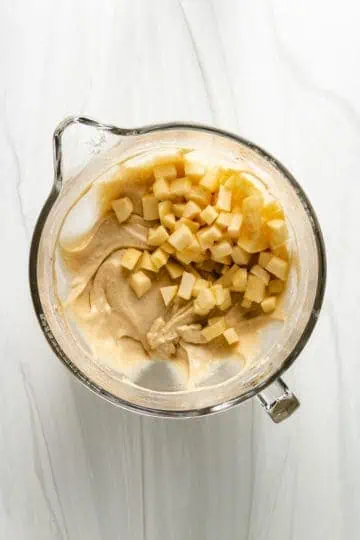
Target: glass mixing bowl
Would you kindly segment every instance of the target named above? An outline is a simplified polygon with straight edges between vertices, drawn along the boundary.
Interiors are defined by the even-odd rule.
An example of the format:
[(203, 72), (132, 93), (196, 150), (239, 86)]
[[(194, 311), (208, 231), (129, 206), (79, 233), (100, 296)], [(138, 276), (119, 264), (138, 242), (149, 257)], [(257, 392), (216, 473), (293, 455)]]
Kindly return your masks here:
[[(79, 381), (95, 393), (116, 405), (145, 414), (167, 417), (194, 417), (222, 411), (256, 395), (273, 420), (279, 422), (288, 417), (300, 403), (279, 377), (292, 364), (304, 347), (315, 326), (323, 300), (326, 276), (325, 251), (320, 227), (313, 209), (303, 190), (292, 176), (277, 160), (255, 145), (233, 134), (207, 126), (180, 124), (162, 124), (133, 129), (124, 129), (99, 123), (85, 117), (70, 117), (61, 122), (54, 134), (54, 159), (55, 177), (51, 193), (40, 214), (33, 236), (30, 255), (30, 287), (36, 314), (45, 336), (56, 355)], [(58, 242), (64, 221), (75, 204), (97, 179), (106, 177), (117, 164), (147, 152), (156, 152), (175, 147), (196, 149), (225, 159), (259, 175), (269, 190), (283, 205), (287, 218), (294, 259), (285, 298), (286, 318), (265, 341), (265, 345), (258, 359), (251, 366), (225, 379), (195, 388), (175, 390), (165, 389), (160, 390), (140, 385), (98, 363), (64, 314), (60, 301), (64, 285), (57, 254)], [(74, 220), (71, 225), (80, 229), (95, 216), (85, 208), (82, 218)]]

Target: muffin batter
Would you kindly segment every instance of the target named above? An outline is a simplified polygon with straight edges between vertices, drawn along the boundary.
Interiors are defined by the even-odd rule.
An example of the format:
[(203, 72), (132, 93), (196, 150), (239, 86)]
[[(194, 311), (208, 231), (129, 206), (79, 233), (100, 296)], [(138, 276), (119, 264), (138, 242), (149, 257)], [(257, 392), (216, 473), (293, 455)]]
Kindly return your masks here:
[[(186, 384), (197, 384), (211, 373), (212, 366), (221, 362), (232, 360), (242, 365), (256, 353), (256, 332), (270, 317), (275, 318), (279, 315), (274, 309), (270, 316), (252, 302), (246, 302), (246, 290), (231, 289), (231, 304), (224, 310), (217, 304), (209, 313), (199, 312), (194, 294), (189, 300), (176, 295), (166, 306), (162, 290), (168, 287), (175, 289), (174, 280), (169, 273), (165, 264), (155, 272), (144, 272), (151, 277), (151, 287), (140, 297), (131, 285), (131, 275), (136, 272), (137, 266), (131, 271), (123, 265), (129, 250), (146, 251), (151, 255), (157, 250), (156, 246), (149, 245), (149, 235), (159, 223), (144, 218), (143, 196), (153, 187), (154, 179), (151, 173), (139, 175), (130, 185), (125, 174), (117, 177), (108, 185), (101, 186), (98, 190), (101, 216), (88, 233), (66, 245), (61, 245), (61, 258), (70, 277), (70, 291), (64, 306), (68, 313), (81, 329), (95, 356), (124, 373), (129, 373), (128, 366), (137, 365), (140, 369), (149, 362), (162, 360), (170, 363), (181, 371)], [(188, 274), (193, 275), (195, 280), (208, 280), (210, 285), (225, 283), (223, 276), (230, 267), (228, 259), (223, 260), (228, 264), (218, 265), (211, 273), (203, 262), (182, 264)], [(208, 341), (204, 328), (211, 328), (218, 318), (231, 331), (225, 341), (223, 332)], [(125, 201), (120, 208), (131, 208), (130, 215), (122, 222), (110, 204), (114, 201)], [(183, 176), (183, 164), (181, 160), (177, 164), (177, 174)], [(175, 200), (179, 205), (187, 200), (181, 195)], [(250, 255), (256, 263), (259, 252)], [(179, 292), (179, 278), (175, 283)], [(236, 336), (232, 343), (231, 336)]]

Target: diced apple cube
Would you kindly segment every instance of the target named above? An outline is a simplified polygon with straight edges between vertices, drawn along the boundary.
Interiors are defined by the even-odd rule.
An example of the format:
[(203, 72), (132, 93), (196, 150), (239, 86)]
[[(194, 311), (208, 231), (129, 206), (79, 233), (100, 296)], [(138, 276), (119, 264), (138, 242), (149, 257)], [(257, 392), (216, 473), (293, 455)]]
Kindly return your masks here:
[(208, 325), (210, 326), (216, 323), (220, 320), (224, 318), (221, 316), (215, 316), (217, 317), (212, 317), (208, 319)]
[(243, 226), (249, 233), (253, 233), (259, 231), (262, 222), (261, 219), (261, 210), (263, 206), (263, 200), (262, 196), (252, 195), (243, 200), (242, 206), (243, 214)]
[(231, 255), (234, 262), (239, 265), (247, 265), (250, 259), (250, 254), (245, 251), (244, 249), (239, 246), (235, 246), (232, 251)]
[(217, 285), (213, 285), (210, 290), (211, 290), (215, 297), (217, 307), (224, 303), (225, 298), (225, 294), (224, 289), (221, 284), (215, 284)]
[(139, 299), (146, 294), (150, 290), (151, 286), (151, 280), (146, 274), (141, 271), (132, 274), (129, 280), (130, 285), (136, 294)]
[(219, 173), (219, 188), (221, 185), (225, 185), (226, 182), (229, 177), (231, 171), (226, 168), (222, 168), (226, 165), (223, 162), (223, 167), (222, 167), (220, 172)]
[(195, 251), (193, 251), (188, 248), (184, 250), (176, 253), (176, 258), (177, 256), (178, 260), (184, 264), (189, 264), (192, 262), (200, 263), (204, 260), (205, 256), (204, 257), (203, 253), (199, 253)]
[(235, 264), (224, 273), (215, 283), (222, 284), (224, 288), (225, 287), (229, 287), (232, 285), (232, 281), (235, 274), (239, 268), (240, 267)]
[(276, 297), (274, 296), (270, 296), (266, 298), (261, 302), (261, 306), (264, 312), (267, 313), (274, 311), (276, 307)]
[(207, 222), (207, 225), (211, 225), (215, 220), (218, 216), (218, 212), (217, 211), (213, 206), (209, 205), (200, 213), (201, 220), (202, 218), (206, 224)]
[(216, 221), (216, 225), (222, 229), (227, 229), (230, 224), (232, 217), (231, 213), (221, 212), (220, 213)]
[(200, 181), (199, 184), (208, 190), (213, 193), (217, 190), (219, 182), (219, 174), (220, 170), (217, 166), (213, 168), (209, 169)]
[(209, 288), (205, 288), (200, 291), (194, 302), (194, 309), (195, 313), (204, 316), (208, 314), (216, 305), (216, 300), (213, 293)]
[(244, 297), (249, 300), (254, 302), (259, 303), (264, 299), (265, 295), (265, 283), (261, 279), (254, 275), (249, 275), (248, 277), (247, 286)]
[(272, 257), (269, 262), (266, 266), (266, 270), (267, 270), (278, 278), (282, 280), (285, 280), (287, 276), (288, 268), (288, 263), (285, 261), (276, 256), (272, 256)]
[(242, 203), (245, 197), (244, 193), (237, 187), (238, 183), (237, 181), (236, 187), (233, 189), (232, 204), (232, 209), (238, 211), (242, 212)]
[(176, 259), (181, 263), (185, 265), (189, 265), (190, 264), (194, 261), (194, 256), (196, 259), (196, 255), (192, 252), (187, 250), (182, 250), (184, 251), (177, 251), (175, 255)]
[(241, 303), (241, 307), (245, 308), (246, 309), (250, 309), (252, 305), (252, 302), (244, 297)]
[(258, 259), (258, 263), (261, 267), (265, 268), (272, 256), (273, 255), (269, 252), (264, 251), (260, 253)]
[(187, 198), (195, 202), (201, 206), (204, 207), (210, 204), (211, 200), (211, 193), (203, 187), (199, 185), (194, 185), (191, 190)]
[(203, 253), (203, 249), (202, 248), (199, 241), (195, 235), (190, 245), (188, 246), (187, 250), (192, 251), (196, 253), (201, 254)]
[(195, 284), (196, 279), (194, 275), (190, 273), (185, 271), (182, 275), (182, 277), (179, 288), (177, 294), (179, 297), (188, 300), (191, 298), (193, 288)]
[(191, 192), (192, 187), (192, 183), (189, 177), (184, 177), (182, 178), (178, 178), (172, 181), (170, 186), (170, 190), (171, 198), (182, 197), (188, 197), (190, 192)]
[(233, 174), (225, 180), (224, 185), (226, 188), (227, 189), (232, 191), (236, 188), (237, 184), (237, 175), (235, 175)]
[(243, 292), (246, 290), (247, 282), (247, 270), (244, 268), (239, 268), (234, 275), (232, 279), (232, 289), (237, 292)]
[(162, 201), (158, 203), (159, 217), (161, 222), (163, 220), (166, 215), (172, 213), (172, 203), (168, 200), (164, 201)]
[(251, 268), (250, 273), (256, 276), (262, 280), (265, 284), (266, 286), (268, 285), (270, 280), (270, 276), (268, 272), (263, 268), (259, 265), (256, 265)]
[(287, 247), (286, 244), (284, 244), (274, 247), (272, 245), (271, 249), (272, 253), (278, 257), (286, 261), (289, 261), (290, 255), (289, 257), (289, 252)]
[(177, 218), (181, 218), (183, 215), (183, 214), (185, 207), (185, 203), (174, 203), (173, 206), (173, 211), (174, 213)]
[(170, 304), (177, 294), (178, 290), (178, 285), (173, 285), (175, 286), (168, 286), (160, 288), (160, 292), (162, 296), (165, 306), (167, 306)]
[(230, 267), (230, 266), (232, 263), (232, 259), (230, 255), (228, 255), (223, 257), (214, 259), (216, 262), (222, 264), (220, 265), (225, 265)]
[(284, 213), (282, 208), (280, 204), (276, 201), (271, 201), (264, 206), (262, 210), (262, 215), (267, 221), (272, 220), (279, 219), (283, 220), (284, 218)]
[[(257, 231), (254, 233), (248, 233), (247, 231), (242, 230), (240, 236), (238, 240), (238, 245), (242, 248), (249, 253), (257, 253), (261, 251), (266, 250), (269, 246), (268, 240), (261, 230)], [(249, 234), (252, 236), (250, 238)]]
[(160, 245), (162, 246), (160, 246), (163, 251), (171, 255), (173, 255), (176, 251), (174, 247), (172, 246), (167, 242), (164, 243)]
[(187, 226), (190, 230), (190, 231), (195, 232), (199, 230), (200, 226), (201, 225), (197, 222), (196, 222), (184, 217), (182, 217), (175, 225), (175, 230), (181, 226), (183, 224)]
[(185, 225), (183, 223), (180, 227), (171, 234), (168, 240), (171, 245), (178, 251), (181, 251), (190, 245), (193, 239), (193, 235), (189, 228)]
[(229, 345), (233, 345), (235, 343), (239, 342), (239, 337), (235, 329), (233, 328), (227, 328), (223, 333), (224, 336), (226, 340)]
[(134, 269), (142, 254), (142, 252), (138, 250), (133, 248), (128, 248), (123, 254), (120, 262), (121, 266), (127, 269), (128, 270), (132, 270)]
[(288, 237), (288, 233), (286, 224), (284, 220), (276, 219), (267, 222), (267, 226), (270, 232), (271, 240), (271, 245), (275, 247), (285, 243)]
[(154, 167), (153, 171), (154, 175), (156, 181), (162, 179), (166, 179), (170, 180), (176, 178), (177, 174), (177, 170), (175, 165), (173, 164), (168, 163), (168, 164), (159, 165), (155, 167)]
[(218, 194), (217, 202), (216, 203), (216, 207), (219, 211), (223, 211), (230, 212), (231, 210), (231, 204), (232, 194), (231, 190), (229, 190), (224, 186), (220, 186)]
[(170, 189), (168, 181), (164, 178), (159, 178), (161, 179), (156, 180), (153, 185), (153, 192), (155, 196), (158, 200), (164, 201), (169, 199), (170, 197)]
[(268, 287), (268, 291), (270, 295), (279, 294), (283, 292), (284, 288), (284, 283), (282, 280), (276, 279), (274, 280), (270, 280)]
[(184, 209), (183, 216), (185, 218), (191, 219), (200, 215), (201, 211), (201, 210), (200, 206), (193, 201), (189, 200), (186, 205)]
[(206, 166), (194, 155), (194, 151), (184, 155), (184, 165), (185, 175), (189, 176), (200, 177), (204, 175), (206, 171)]
[(261, 213), (261, 211), (264, 205), (264, 201), (263, 197), (260, 193), (256, 195), (251, 195), (245, 198), (242, 203), (242, 209), (244, 214), (248, 214), (254, 212)]
[(161, 244), (165, 242), (169, 239), (169, 235), (164, 226), (161, 225), (155, 229), (149, 228), (148, 233), (147, 243), (152, 246), (160, 246)]
[(142, 255), (139, 262), (139, 266), (141, 269), (154, 272), (156, 269), (153, 264), (152, 262), (150, 253), (146, 251), (145, 250), (142, 254)]
[(176, 221), (175, 215), (173, 213), (169, 213), (164, 216), (162, 220), (162, 224), (169, 230), (172, 231), (175, 229)]
[(256, 188), (253, 182), (255, 180), (254, 176), (250, 173), (242, 172), (239, 178), (237, 183), (237, 187), (239, 190), (243, 195), (243, 197), (247, 197), (251, 195), (259, 195), (260, 191)]
[(226, 325), (225, 320), (223, 317), (221, 319), (216, 322), (216, 323), (206, 327), (201, 332), (206, 341), (209, 342), (223, 334), (226, 329)]
[(113, 209), (120, 224), (126, 221), (130, 216), (133, 211), (133, 204), (129, 197), (125, 197), (117, 200), (112, 201), (111, 205)]
[(225, 288), (224, 291), (224, 299), (223, 303), (219, 306), (219, 309), (223, 311), (227, 310), (232, 304), (232, 299), (231, 294), (229, 289)]
[(170, 262), (166, 264), (166, 268), (169, 274), (172, 279), (176, 279), (180, 277), (183, 273), (184, 272), (184, 268), (178, 264), (173, 262)]
[(228, 233), (231, 238), (238, 238), (240, 234), (240, 231), (243, 220), (243, 217), (241, 213), (233, 213), (231, 219), (230, 223), (228, 227)]
[(159, 150), (155, 155), (151, 157), (153, 168), (154, 166), (163, 165), (174, 164), (178, 165), (182, 163), (183, 155), (182, 150), (175, 148), (165, 148), (167, 149)]
[(142, 196), (143, 215), (145, 220), (149, 221), (153, 221), (154, 220), (159, 219), (159, 211), (158, 202), (157, 198), (153, 195), (149, 194)]
[(200, 277), (201, 278), (197, 278), (194, 286), (192, 291), (192, 295), (195, 297), (197, 297), (201, 290), (208, 288), (209, 288), (210, 283), (207, 280)]
[(215, 226), (217, 225), (213, 225), (210, 227), (206, 227), (201, 229), (197, 234), (198, 239), (203, 249), (205, 250), (214, 244), (214, 242), (221, 240), (222, 236), (222, 234), (220, 230)]
[(229, 241), (224, 240), (216, 244), (210, 248), (211, 254), (212, 254), (212, 258), (217, 260), (232, 254), (232, 246)]
[(169, 254), (165, 252), (160, 248), (158, 248), (152, 253), (151, 258), (153, 264), (156, 269), (157, 272), (160, 268), (166, 264), (169, 258)]

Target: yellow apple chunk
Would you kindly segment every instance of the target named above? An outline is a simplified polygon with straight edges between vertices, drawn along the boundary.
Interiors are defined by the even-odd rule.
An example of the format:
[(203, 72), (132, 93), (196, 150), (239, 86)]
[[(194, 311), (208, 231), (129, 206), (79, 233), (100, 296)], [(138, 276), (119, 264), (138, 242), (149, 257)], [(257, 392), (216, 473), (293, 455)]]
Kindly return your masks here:
[(266, 266), (266, 270), (277, 277), (278, 278), (284, 281), (286, 279), (288, 270), (288, 263), (285, 261), (276, 256), (274, 256), (270, 259), (269, 263)]
[(195, 284), (196, 279), (194, 275), (190, 273), (185, 271), (182, 275), (182, 277), (179, 288), (177, 294), (179, 297), (188, 300), (191, 298), (193, 288)]
[(133, 211), (133, 204), (129, 197), (125, 197), (117, 200), (112, 201), (111, 205), (120, 224), (126, 221), (130, 216)]
[(168, 306), (172, 301), (175, 297), (178, 291), (178, 287), (179, 286), (176, 285), (172, 286), (168, 286), (160, 288), (160, 292), (162, 296), (165, 306)]
[(129, 282), (131, 287), (134, 291), (136, 294), (139, 299), (143, 296), (150, 290), (151, 286), (151, 281), (149, 277), (141, 271), (140, 271), (131, 275)]
[(181, 251), (190, 245), (193, 239), (193, 235), (189, 228), (183, 224), (176, 230), (171, 234), (168, 240), (171, 245), (178, 251)]
[(227, 328), (223, 333), (224, 336), (226, 340), (229, 345), (233, 345), (235, 343), (239, 342), (239, 337), (235, 329), (233, 328)]
[(261, 302), (261, 306), (263, 310), (265, 313), (269, 313), (275, 310), (276, 306), (276, 297), (274, 296), (269, 296)]
[(143, 215), (145, 220), (148, 221), (152, 221), (158, 219), (159, 219), (159, 212), (158, 201), (157, 199), (154, 195), (148, 194), (142, 197)]
[(209, 342), (213, 340), (223, 334), (226, 329), (226, 325), (225, 320), (223, 317), (216, 322), (216, 323), (206, 327), (201, 332), (206, 341)]
[(133, 248), (128, 248), (124, 253), (122, 257), (120, 262), (121, 266), (127, 269), (128, 270), (132, 270), (134, 269), (142, 254), (142, 252), (138, 250)]
[(248, 277), (247, 286), (244, 297), (252, 302), (261, 303), (265, 296), (265, 283), (261, 279), (256, 276), (250, 274)]

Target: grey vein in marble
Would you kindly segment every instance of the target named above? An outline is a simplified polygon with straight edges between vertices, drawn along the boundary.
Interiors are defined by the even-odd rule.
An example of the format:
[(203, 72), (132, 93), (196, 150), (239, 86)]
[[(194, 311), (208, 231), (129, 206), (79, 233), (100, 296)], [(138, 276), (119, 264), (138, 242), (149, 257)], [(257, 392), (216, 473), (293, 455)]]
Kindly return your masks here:
[[(63, 507), (53, 468), (50, 451), (46, 437), (44, 428), (38, 408), (35, 395), (29, 379), (26, 373), (26, 366), (21, 363), (19, 366), (29, 407), (29, 414), (32, 431), (32, 436), (34, 460), (34, 468), (45, 500), (55, 529), (56, 538), (60, 540), (68, 540), (69, 538)], [(51, 501), (52, 497), (47, 486), (47, 476), (51, 481), (51, 487), (55, 495), (55, 499), (61, 516), (57, 517), (57, 512), (54, 508)], [(44, 466), (47, 463), (50, 475), (46, 475), (44, 471)], [(43, 446), (46, 458), (45, 464), (42, 455), (41, 446)]]
[(3, 98), (3, 130), (5, 137), (7, 143), (10, 149), (13, 159), (15, 165), (16, 175), (16, 180), (15, 185), (16, 195), (18, 202), (18, 208), (21, 222), (26, 238), (29, 239), (29, 235), (24, 208), (24, 205), (21, 191), (22, 181), (22, 177), (20, 161), (19, 155), (16, 148), (9, 124), (7, 114), (7, 95), (5, 91)]

